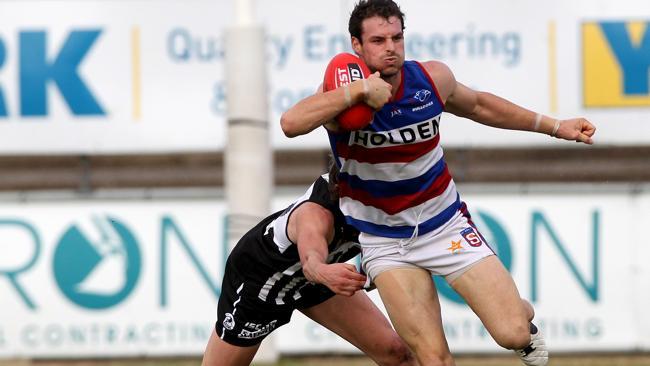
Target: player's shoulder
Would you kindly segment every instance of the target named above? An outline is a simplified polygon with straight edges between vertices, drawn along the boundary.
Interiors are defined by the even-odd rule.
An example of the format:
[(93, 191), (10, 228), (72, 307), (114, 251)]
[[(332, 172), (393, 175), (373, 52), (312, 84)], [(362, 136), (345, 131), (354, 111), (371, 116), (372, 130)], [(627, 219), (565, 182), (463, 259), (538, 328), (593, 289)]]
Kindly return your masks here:
[(444, 63), (440, 61), (434, 60), (430, 60), (426, 61), (419, 62), (423, 67), (431, 76), (444, 77), (449, 77), (449, 76), (453, 77), (453, 74), (449, 66)]
[(329, 198), (327, 174), (318, 177), (302, 195), (296, 199), (282, 212), (281, 216), (288, 216), (299, 207), (308, 202), (311, 202), (326, 207), (331, 204), (331, 198)]
[(435, 60), (430, 60), (428, 61), (420, 62), (425, 71), (429, 74), (440, 94), (443, 100), (446, 100), (447, 96), (453, 92), (456, 84), (456, 80), (454, 75), (450, 68), (445, 63)]

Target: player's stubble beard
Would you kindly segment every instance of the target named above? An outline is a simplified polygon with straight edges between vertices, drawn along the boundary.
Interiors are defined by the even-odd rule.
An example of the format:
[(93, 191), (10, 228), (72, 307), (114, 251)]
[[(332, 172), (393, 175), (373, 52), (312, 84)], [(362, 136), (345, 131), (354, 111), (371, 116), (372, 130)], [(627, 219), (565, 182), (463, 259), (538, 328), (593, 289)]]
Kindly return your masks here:
[(381, 78), (387, 81), (396, 76), (399, 72), (399, 70), (390, 72), (380, 71), (380, 74)]
[(393, 70), (393, 68), (381, 69), (374, 67), (369, 64), (367, 64), (371, 72), (372, 73), (379, 72), (381, 78), (388, 82), (389, 80), (393, 78), (400, 73), (400, 71), (403, 65), (402, 61), (398, 66), (397, 64)]
[(378, 70), (380, 73), (380, 77), (387, 82), (391, 83), (399, 74), (403, 66), (403, 62), (400, 63), (400, 64), (393, 69), (394, 68), (389, 68), (385, 70)]

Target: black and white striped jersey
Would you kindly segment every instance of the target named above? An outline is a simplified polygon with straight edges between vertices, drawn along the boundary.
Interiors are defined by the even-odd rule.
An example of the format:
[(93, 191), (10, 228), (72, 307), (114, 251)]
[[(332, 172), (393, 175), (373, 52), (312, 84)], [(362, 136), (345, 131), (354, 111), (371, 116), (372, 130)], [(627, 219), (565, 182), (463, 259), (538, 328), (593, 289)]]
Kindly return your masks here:
[[(227, 268), (237, 273), (231, 278), (239, 278), (244, 284), (242, 296), (268, 305), (285, 306), (300, 308), (311, 306), (321, 302), (333, 294), (326, 286), (309, 282), (304, 276), (296, 244), (288, 238), (287, 225), (290, 216), (302, 203), (311, 202), (318, 204), (332, 212), (335, 224), (335, 234), (329, 245), (328, 263), (344, 262), (359, 254), (358, 231), (345, 223), (344, 217), (338, 207), (338, 201), (332, 198), (328, 189), (327, 175), (323, 175), (316, 180), (305, 193), (288, 207), (267, 217), (242, 237), (228, 258)], [(241, 286), (234, 283), (229, 286)]]

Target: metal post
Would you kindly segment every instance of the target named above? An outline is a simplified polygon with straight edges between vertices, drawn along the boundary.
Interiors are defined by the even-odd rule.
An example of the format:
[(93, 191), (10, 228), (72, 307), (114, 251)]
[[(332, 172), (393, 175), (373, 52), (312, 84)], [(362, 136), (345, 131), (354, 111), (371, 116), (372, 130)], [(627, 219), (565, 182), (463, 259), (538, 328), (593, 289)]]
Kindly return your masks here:
[[(225, 154), (225, 190), (229, 213), (227, 234), (230, 251), (244, 233), (270, 212), (270, 199), (274, 181), (272, 152), (268, 121), (268, 94), (264, 29), (254, 22), (252, 0), (235, 0), (236, 25), (226, 30), (226, 68), (228, 121), (228, 137)], [(265, 338), (255, 358), (256, 363), (275, 363), (279, 356), (274, 344), (274, 336)]]

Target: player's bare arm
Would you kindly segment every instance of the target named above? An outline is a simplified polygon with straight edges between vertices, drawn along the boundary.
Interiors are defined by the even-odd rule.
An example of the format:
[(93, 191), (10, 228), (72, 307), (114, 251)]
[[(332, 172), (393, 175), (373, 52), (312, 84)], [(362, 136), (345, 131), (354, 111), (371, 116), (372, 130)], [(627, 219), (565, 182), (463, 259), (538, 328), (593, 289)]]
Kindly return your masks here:
[[(332, 90), (324, 93), (321, 85), (316, 93), (300, 101), (282, 114), (280, 122), (282, 130), (287, 137), (294, 137), (306, 134), (320, 126), (332, 121), (334, 117), (343, 111), (347, 106), (345, 94), (342, 88)], [(359, 85), (352, 83), (350, 87), (351, 98), (356, 102), (360, 97), (358, 93)], [(361, 92), (363, 92), (363, 86), (361, 85)]]
[(505, 99), (487, 92), (476, 91), (457, 81), (449, 68), (440, 62), (431, 61), (423, 64), (438, 87), (447, 111), (455, 115), (473, 120), (486, 125), (499, 128), (537, 132), (563, 139), (589, 144), (593, 144), (592, 137), (596, 131), (595, 126), (583, 118), (560, 120), (539, 114), (517, 105)]
[(305, 276), (310, 281), (324, 285), (337, 294), (347, 296), (351, 296), (358, 290), (362, 288), (366, 280), (365, 276), (357, 272), (356, 267), (350, 264), (342, 263), (327, 264), (328, 250), (328, 244), (333, 236), (334, 219), (330, 211), (315, 203), (305, 202), (291, 214), (288, 226), (289, 239), (297, 244), (301, 262)]
[(339, 88), (325, 92), (323, 92), (322, 84), (315, 94), (303, 99), (283, 113), (280, 121), (282, 130), (287, 137), (294, 137), (306, 134), (322, 125), (326, 125), (326, 128), (336, 131), (337, 127), (333, 119), (352, 104), (365, 103), (375, 109), (380, 109), (390, 98), (391, 86), (380, 78), (378, 72), (367, 78), (367, 90), (363, 80), (358, 80), (349, 84), (350, 104), (348, 102), (344, 88)]

